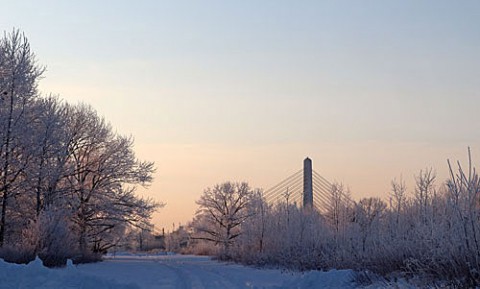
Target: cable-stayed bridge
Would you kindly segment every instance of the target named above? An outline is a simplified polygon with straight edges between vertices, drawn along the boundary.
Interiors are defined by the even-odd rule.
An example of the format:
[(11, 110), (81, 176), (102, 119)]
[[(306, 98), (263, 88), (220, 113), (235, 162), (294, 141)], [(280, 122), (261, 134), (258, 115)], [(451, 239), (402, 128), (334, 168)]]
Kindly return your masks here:
[(264, 197), (267, 202), (272, 204), (280, 202), (302, 206), (305, 208), (315, 208), (321, 212), (325, 212), (329, 210), (330, 203), (329, 201), (332, 194), (332, 184), (318, 173), (312, 169), (312, 163), (311, 159), (307, 158), (304, 161), (304, 168), (291, 175), (276, 185), (265, 191)]

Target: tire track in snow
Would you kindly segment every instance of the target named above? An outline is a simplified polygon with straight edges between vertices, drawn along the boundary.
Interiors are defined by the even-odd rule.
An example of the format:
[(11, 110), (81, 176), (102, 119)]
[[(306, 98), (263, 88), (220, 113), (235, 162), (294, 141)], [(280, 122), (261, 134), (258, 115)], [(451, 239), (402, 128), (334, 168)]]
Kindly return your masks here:
[(304, 288), (296, 286), (284, 286), (284, 284), (291, 284), (301, 276), (297, 274), (284, 274), (277, 270), (260, 270), (239, 265), (217, 262), (208, 257), (176, 255), (152, 255), (148, 256), (126, 255), (108, 258), (103, 262), (79, 266), (75, 269), (83, 273), (107, 280), (112, 280), (120, 284), (133, 285), (127, 288), (155, 289), (227, 289), (268, 289), (291, 288)]
[(185, 289), (220, 289), (229, 288), (234, 289), (247, 288), (245, 287), (239, 287), (235, 284), (231, 282), (223, 276), (215, 272), (206, 269), (206, 266), (202, 265), (197, 262), (193, 263), (186, 261), (178, 261), (168, 262), (159, 263), (175, 272), (179, 281), (178, 288)]

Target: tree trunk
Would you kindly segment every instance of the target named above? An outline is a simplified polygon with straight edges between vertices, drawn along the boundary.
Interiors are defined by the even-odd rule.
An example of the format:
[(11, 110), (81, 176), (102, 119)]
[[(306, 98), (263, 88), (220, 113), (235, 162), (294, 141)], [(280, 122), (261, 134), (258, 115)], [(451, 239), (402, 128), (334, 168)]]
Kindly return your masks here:
[(0, 222), (0, 249), (4, 244), (5, 236), (6, 218), (7, 202), (9, 195), (8, 173), (10, 168), (10, 151), (11, 131), (13, 116), (13, 104), (14, 95), (13, 97), (14, 90), (12, 84), (12, 88), (10, 94), (10, 102), (9, 113), (7, 123), (7, 127), (5, 139), (5, 157), (3, 169), (3, 185), (2, 208), (2, 212)]

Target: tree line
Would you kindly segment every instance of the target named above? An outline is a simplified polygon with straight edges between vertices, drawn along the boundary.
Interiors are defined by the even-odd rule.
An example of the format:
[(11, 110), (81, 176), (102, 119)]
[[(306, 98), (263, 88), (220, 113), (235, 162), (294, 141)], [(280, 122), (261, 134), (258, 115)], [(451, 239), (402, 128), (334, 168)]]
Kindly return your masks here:
[(373, 278), (368, 272), (392, 278), (400, 276), (407, 278), (420, 276), (427, 282), (442, 280), (455, 287), (474, 287), (480, 285), (480, 178), (472, 163), (469, 149), (469, 163), (465, 169), (459, 162), (454, 166), (448, 162), (450, 176), (448, 180), (438, 183), (434, 169), (421, 170), (415, 177), (415, 186), (410, 194), (402, 178), (391, 181), (391, 191), (387, 200), (371, 197), (353, 201), (348, 190), (341, 184), (333, 184), (328, 199), (328, 206), (321, 211), (298, 207), (286, 200), (275, 204), (267, 203), (258, 189), (252, 189), (245, 183), (227, 182), (205, 190), (198, 202), (199, 209), (190, 227), (190, 251), (216, 255), (220, 258), (257, 266), (279, 267), (297, 270), (356, 269), (362, 280)]
[(130, 227), (147, 225), (151, 214), (161, 205), (151, 200), (140, 198), (134, 193), (138, 185), (148, 185), (152, 181), (154, 163), (137, 160), (133, 148), (133, 137), (117, 134), (108, 123), (91, 106), (83, 104), (70, 104), (54, 96), (41, 96), (38, 90), (38, 83), (44, 74), (46, 67), (39, 65), (27, 39), (18, 29), (5, 34), (0, 40), (0, 232), (0, 257), (17, 262), (26, 262), (38, 256), (48, 265), (63, 265), (69, 257), (79, 262), (95, 259), (118, 242)]

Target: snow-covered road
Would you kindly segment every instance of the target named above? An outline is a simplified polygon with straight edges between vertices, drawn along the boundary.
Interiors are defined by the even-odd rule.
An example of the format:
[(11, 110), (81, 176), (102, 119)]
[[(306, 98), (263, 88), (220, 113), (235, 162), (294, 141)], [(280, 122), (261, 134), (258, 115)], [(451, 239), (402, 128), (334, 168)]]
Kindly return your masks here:
[(116, 257), (100, 263), (77, 267), (80, 272), (104, 278), (110, 278), (120, 283), (126, 284), (130, 283), (138, 285), (141, 288), (171, 288), (186, 289), (193, 288), (197, 289), (250, 288), (281, 288), (283, 284), (297, 277), (291, 274), (283, 274), (278, 270), (258, 270), (242, 266), (215, 262), (206, 257), (173, 255), (174, 256), (150, 256), (142, 257), (128, 256)]
[(266, 288), (270, 289), (289, 288), (295, 289), (306, 288), (353, 288), (351, 281), (351, 271), (347, 270), (331, 271), (327, 272), (289, 273), (273, 270), (257, 269), (234, 264), (229, 264), (212, 261), (209, 257), (175, 255), (163, 256), (130, 256), (109, 257), (103, 262), (76, 266), (70, 265), (63, 269), (48, 269), (42, 266), (39, 260), (26, 265), (14, 265), (0, 262), (0, 288), (68, 288), (99, 289), (103, 288), (128, 289), (150, 288), (201, 289), (220, 289)]
[(83, 273), (103, 278), (108, 278), (120, 283), (136, 285), (140, 288), (213, 289), (221, 289), (230, 288), (234, 289), (253, 288), (351, 288), (348, 284), (351, 278), (351, 271), (310, 272), (306, 274), (281, 272), (280, 270), (273, 270), (257, 269), (234, 264), (230, 264), (213, 261), (208, 257), (173, 255), (168, 256), (117, 256), (100, 263), (76, 267)]

